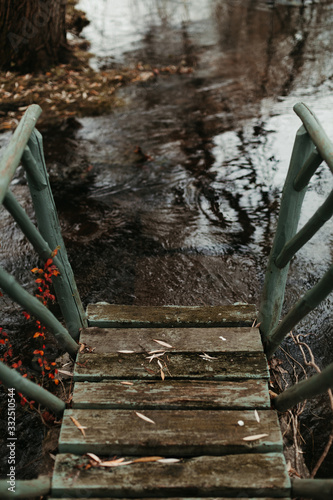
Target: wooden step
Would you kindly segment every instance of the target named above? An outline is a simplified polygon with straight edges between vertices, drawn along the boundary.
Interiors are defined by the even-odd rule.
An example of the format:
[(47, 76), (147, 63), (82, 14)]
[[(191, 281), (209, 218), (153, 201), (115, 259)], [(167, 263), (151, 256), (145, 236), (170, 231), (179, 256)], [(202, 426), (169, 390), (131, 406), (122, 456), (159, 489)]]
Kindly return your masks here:
[[(222, 328), (133, 328), (126, 328), (122, 329), (116, 328), (104, 328), (90, 327), (81, 331), (80, 338), (80, 342), (86, 344), (98, 354), (114, 353), (119, 351), (128, 350), (134, 353), (148, 353), (155, 350), (160, 349), (170, 352), (237, 352), (241, 353), (263, 352), (263, 348), (259, 331), (257, 328), (244, 327)], [(159, 342), (164, 342), (170, 346), (169, 348)]]
[(183, 460), (177, 463), (169, 464), (162, 464), (157, 462), (147, 463), (139, 463), (110, 468), (98, 467), (85, 468), (89, 463), (88, 457), (69, 454), (58, 454), (56, 459), (52, 485), (52, 495), (57, 498), (66, 496), (75, 497), (110, 497), (114, 498), (171, 497), (220, 497), (270, 497), (275, 498), (290, 497), (290, 480), (286, 471), (285, 459), (281, 453), (267, 453), (265, 454), (230, 455), (221, 457), (203, 456)]
[(88, 304), (87, 311), (88, 322), (90, 326), (109, 327), (134, 327), (179, 326), (201, 326), (205, 327), (218, 326), (224, 327), (231, 326), (251, 326), (256, 317), (256, 308), (254, 305), (242, 304), (223, 306), (139, 306), (117, 305), (102, 303), (96, 304)]
[[(178, 497), (170, 498), (172, 497), (166, 498), (164, 496), (164, 500), (230, 500), (230, 498), (222, 497), (208, 497)], [(254, 497), (250, 496), (245, 497), (237, 497), (237, 500), (276, 500), (271, 497), (269, 498), (266, 497), (264, 498)], [(109, 496), (107, 497), (98, 497), (100, 498), (94, 497), (95, 498), (87, 497), (80, 497), (81, 500), (120, 500), (119, 498), (117, 499)], [(48, 497), (48, 500), (56, 500), (56, 497)], [(68, 496), (68, 498), (61, 497), (62, 500), (71, 500)], [(279, 500), (290, 500), (290, 497), (281, 499)], [(150, 500), (161, 500), (157, 498), (150, 498)], [(136, 498), (131, 500), (140, 500)], [(130, 499), (120, 499), (123, 500), (128, 500)]]
[[(270, 410), (258, 411), (260, 422), (257, 421), (256, 415), (253, 410), (232, 411), (200, 410), (147, 410), (137, 413), (133, 410), (92, 410), (74, 409), (65, 411), (59, 441), (59, 452), (81, 454), (92, 452), (98, 455), (149, 455), (176, 456), (223, 455), (227, 453), (257, 453), (282, 451), (282, 439), (276, 413)], [(84, 429), (85, 437), (76, 426), (71, 417), (75, 419)], [(248, 441), (244, 437), (262, 435), (261, 438)], [(147, 417), (154, 423), (143, 420), (140, 415)]]
[[(187, 353), (175, 353), (169, 351), (159, 358), (163, 364), (166, 363), (167, 367), (164, 371), (166, 380), (172, 378), (172, 380), (179, 379), (223, 380), (256, 379), (269, 379), (269, 375), (265, 353), (251, 353), (247, 354), (234, 352), (221, 353), (211, 352), (205, 353), (213, 359), (203, 356), (203, 352)], [(111, 379), (161, 379), (161, 370), (156, 358), (151, 361), (148, 354), (126, 354), (118, 353), (100, 354), (83, 352), (78, 354), (74, 370), (74, 381), (97, 381)]]
[(164, 380), (124, 381), (120, 380), (94, 383), (90, 382), (77, 382), (74, 389), (73, 400), (73, 408), (84, 409), (164, 409), (168, 410), (175, 409), (254, 409), (270, 409), (270, 399), (268, 391), (267, 382), (262, 380), (246, 380), (237, 382), (221, 381), (195, 381), (191, 380), (185, 381)]

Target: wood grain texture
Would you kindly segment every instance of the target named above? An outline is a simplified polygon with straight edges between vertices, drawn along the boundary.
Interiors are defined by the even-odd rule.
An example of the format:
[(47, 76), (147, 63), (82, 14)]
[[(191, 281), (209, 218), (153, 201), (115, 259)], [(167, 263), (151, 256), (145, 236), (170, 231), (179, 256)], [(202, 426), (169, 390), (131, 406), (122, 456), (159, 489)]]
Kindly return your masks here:
[(92, 382), (77, 382), (74, 389), (73, 400), (73, 408), (92, 409), (205, 409), (270, 409), (270, 399), (266, 381), (258, 380), (232, 381), (180, 381), (144, 380), (130, 382), (134, 385), (123, 385), (122, 381)]
[(130, 498), (147, 497), (183, 497), (211, 496), (252, 497), (257, 495), (261, 497), (290, 497), (290, 480), (287, 474), (283, 455), (274, 453), (252, 455), (232, 455), (221, 457), (204, 456), (182, 461), (174, 464), (143, 463), (109, 469), (95, 467), (85, 471), (84, 465), (88, 463), (87, 458), (68, 454), (59, 454), (56, 459), (52, 488), (52, 494), (56, 497), (66, 496), (70, 492), (72, 496), (78, 496), (83, 493), (88, 497), (94, 496)]
[[(101, 455), (113, 456), (118, 455), (139, 455), (177, 456), (222, 455), (229, 453), (253, 453), (273, 451), (282, 451), (282, 439), (275, 411), (258, 411), (261, 422), (257, 422), (254, 411), (250, 410), (237, 411), (163, 410), (145, 410), (140, 413), (153, 420), (154, 424), (141, 419), (134, 410), (86, 410), (74, 409), (65, 411), (59, 442), (59, 452), (64, 453), (76, 453), (80, 454), (91, 452)], [(264, 438), (252, 441), (243, 441), (244, 436), (267, 434)], [(72, 416), (84, 427), (85, 437), (72, 421)], [(244, 426), (239, 425), (238, 421), (244, 421)]]
[[(265, 354), (261, 353), (208, 353), (216, 359), (208, 360), (200, 357), (200, 353), (177, 353), (169, 352), (159, 358), (168, 365), (165, 371), (165, 379), (192, 379), (235, 380), (247, 378), (252, 379), (268, 379), (269, 376)], [(114, 353), (108, 354), (78, 353), (74, 371), (74, 381), (95, 381), (111, 379), (161, 379), (160, 368), (156, 359), (149, 363), (148, 354), (126, 354)]]
[[(169, 352), (241, 352), (246, 353), (259, 352), (263, 352), (263, 348), (259, 330), (255, 328), (194, 328), (126, 328), (122, 329), (116, 328), (104, 328), (92, 327), (81, 330), (80, 342), (86, 344), (93, 349), (96, 354), (114, 353), (123, 350), (130, 350), (136, 353), (149, 352), (159, 349), (164, 349)], [(172, 348), (164, 347), (155, 340), (160, 340), (172, 346)]]
[(121, 326), (126, 327), (144, 326), (148, 327), (161, 326), (195, 326), (199, 325), (206, 326), (251, 326), (256, 317), (256, 306), (246, 304), (222, 306), (136, 306), (104, 304), (89, 304), (87, 308), (88, 321), (90, 326), (109, 327)]

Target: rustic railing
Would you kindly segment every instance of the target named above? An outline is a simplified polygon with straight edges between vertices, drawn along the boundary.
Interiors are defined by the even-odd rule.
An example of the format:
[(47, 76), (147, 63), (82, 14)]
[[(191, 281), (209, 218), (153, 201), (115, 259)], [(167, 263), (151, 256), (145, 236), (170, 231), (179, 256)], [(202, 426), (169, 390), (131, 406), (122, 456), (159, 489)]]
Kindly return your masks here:
[[(313, 288), (304, 294), (289, 311), (284, 318), (280, 321), (290, 261), (300, 248), (310, 240), (314, 235), (333, 215), (333, 189), (325, 201), (303, 227), (297, 232), (303, 200), (310, 180), (324, 159), (333, 174), (333, 144), (329, 139), (318, 120), (309, 108), (304, 103), (299, 103), (294, 106), (294, 110), (301, 119), (303, 124), (297, 132), (287, 176), (283, 190), (277, 227), (266, 272), (259, 315), (260, 328), (266, 355), (270, 358), (290, 331), (310, 312), (318, 306), (333, 290), (333, 264), (329, 267), (324, 275)], [(319, 395), (333, 388), (333, 362), (319, 373), (287, 389), (271, 401), (277, 410), (282, 412), (309, 398)], [(291, 497), (298, 497), (324, 500), (333, 498), (333, 479), (292, 479)]]
[[(330, 266), (324, 275), (313, 288), (308, 291), (291, 309), (281, 322), (280, 318), (284, 297), (288, 270), (290, 261), (296, 253), (333, 215), (333, 189), (324, 202), (304, 226), (297, 232), (302, 205), (309, 181), (324, 159), (333, 174), (333, 144), (329, 139), (316, 117), (305, 104), (299, 103), (294, 106), (294, 110), (304, 123), (297, 132), (289, 168), (282, 195), (280, 211), (276, 232), (266, 273), (259, 316), (260, 328), (267, 358), (271, 357), (282, 341), (295, 325), (322, 302), (333, 289), (333, 265)], [(322, 393), (333, 387), (333, 362), (319, 374), (313, 376), (288, 389), (274, 399), (275, 406), (278, 410), (283, 411), (306, 399)]]
[[(41, 259), (45, 261), (52, 257), (54, 262), (60, 273), (53, 281), (55, 291), (67, 328), (62, 325), (49, 310), (38, 299), (27, 292), (11, 275), (0, 267), (0, 289), (48, 328), (48, 332), (52, 333), (62, 348), (74, 358), (78, 348), (77, 341), (80, 328), (87, 325), (85, 314), (77, 289), (62, 237), (56, 210), (48, 179), (44, 158), (41, 134), (35, 128), (36, 122), (41, 112), (41, 107), (32, 104), (26, 111), (0, 161), (0, 202), (13, 217), (20, 228), (31, 243)], [(17, 371), (7, 367), (4, 363), (0, 363), (0, 379), (7, 387), (11, 387), (58, 413), (62, 412), (65, 406), (64, 402), (36, 384), (22, 377)], [(20, 162), (25, 170), (37, 221), (38, 230), (24, 210), (17, 201), (9, 188), (10, 183)], [(52, 256), (52, 252), (56, 247), (60, 248), (57, 256)]]

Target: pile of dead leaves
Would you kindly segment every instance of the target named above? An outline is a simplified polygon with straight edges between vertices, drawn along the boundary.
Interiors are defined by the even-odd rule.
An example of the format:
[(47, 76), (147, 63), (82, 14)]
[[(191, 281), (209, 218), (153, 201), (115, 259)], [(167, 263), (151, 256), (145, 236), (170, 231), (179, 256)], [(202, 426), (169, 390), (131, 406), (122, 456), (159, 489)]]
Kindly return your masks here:
[(41, 106), (43, 113), (39, 121), (39, 125), (44, 125), (60, 123), (65, 119), (72, 116), (80, 117), (85, 116), (99, 115), (110, 112), (114, 107), (121, 104), (120, 100), (115, 97), (115, 91), (121, 86), (131, 83), (135, 84), (148, 82), (154, 80), (163, 75), (192, 73), (192, 68), (171, 66), (160, 68), (150, 68), (139, 64), (134, 68), (126, 68), (119, 70), (95, 71), (88, 66), (76, 68), (71, 65), (63, 65), (52, 68), (46, 74), (31, 74), (21, 75), (12, 72), (0, 73), (0, 131), (15, 129), (24, 112), (28, 106), (34, 103)]

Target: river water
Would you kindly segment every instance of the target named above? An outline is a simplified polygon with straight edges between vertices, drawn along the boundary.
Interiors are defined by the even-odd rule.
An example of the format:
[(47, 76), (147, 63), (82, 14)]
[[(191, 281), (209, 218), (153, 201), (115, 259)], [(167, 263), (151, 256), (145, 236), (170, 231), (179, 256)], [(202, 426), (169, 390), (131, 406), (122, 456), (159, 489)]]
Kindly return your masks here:
[[(333, 138), (333, 59), (332, 2), (282, 2), (251, 0), (102, 0), (95, 2), (80, 0), (78, 7), (85, 11), (90, 22), (82, 34), (91, 44), (91, 65), (97, 69), (137, 66), (155, 71), (151, 78), (120, 89), (117, 96), (121, 105), (110, 115), (77, 119), (60, 129), (44, 131), (46, 156), (66, 244), (84, 303), (101, 301), (147, 305), (159, 304), (208, 305), (248, 302), (258, 304), (268, 255), (276, 224), (280, 198), (295, 135), (301, 123), (291, 108), (298, 100), (307, 103), (314, 111), (329, 135)], [(292, 262), (285, 302), (289, 305), (316, 282), (332, 261), (333, 222), (328, 222)], [(298, 329), (299, 333), (312, 333), (308, 340), (321, 367), (333, 361), (332, 300), (331, 296)], [(2, 224), (6, 235), (0, 249), (1, 261), (29, 286), (26, 270), (35, 265), (30, 250), (10, 221), (4, 218)], [(310, 470), (326, 442), (319, 438), (332, 419), (324, 396), (307, 415), (303, 431), (309, 445), (305, 451)], [(301, 218), (301, 225), (324, 200), (332, 189), (332, 177), (327, 167), (322, 164), (311, 182)], [(26, 188), (19, 177), (14, 182), (14, 189), (25, 204)], [(12, 314), (11, 305), (3, 301), (2, 314), (9, 325)], [(333, 454), (320, 471), (329, 476)], [(297, 353), (288, 340), (285, 348)], [(1, 147), (7, 136), (0, 136)]]

